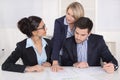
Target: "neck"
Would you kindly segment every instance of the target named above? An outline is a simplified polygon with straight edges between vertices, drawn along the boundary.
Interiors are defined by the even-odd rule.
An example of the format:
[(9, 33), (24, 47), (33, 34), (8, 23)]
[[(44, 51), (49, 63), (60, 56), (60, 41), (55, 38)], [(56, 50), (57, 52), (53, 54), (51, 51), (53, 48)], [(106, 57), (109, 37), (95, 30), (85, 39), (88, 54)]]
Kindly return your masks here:
[(34, 37), (36, 36), (32, 37), (32, 39), (35, 45), (36, 44), (41, 43), (42, 42), (40, 37)]
[(32, 38), (32, 39), (34, 43), (35, 49), (36, 47), (37, 52), (41, 54), (42, 50), (42, 39), (39, 37), (35, 36), (33, 37)]
[(71, 31), (73, 29), (74, 25), (75, 24), (69, 24)]

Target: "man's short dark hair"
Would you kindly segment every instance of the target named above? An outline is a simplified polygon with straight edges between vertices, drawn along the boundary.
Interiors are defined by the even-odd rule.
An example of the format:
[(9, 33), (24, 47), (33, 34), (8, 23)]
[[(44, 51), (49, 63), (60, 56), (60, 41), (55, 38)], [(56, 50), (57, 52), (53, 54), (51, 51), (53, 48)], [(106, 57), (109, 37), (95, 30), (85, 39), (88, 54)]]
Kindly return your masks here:
[(74, 26), (79, 28), (82, 29), (88, 29), (88, 33), (92, 30), (93, 24), (93, 23), (89, 18), (85, 17), (81, 17), (75, 22)]

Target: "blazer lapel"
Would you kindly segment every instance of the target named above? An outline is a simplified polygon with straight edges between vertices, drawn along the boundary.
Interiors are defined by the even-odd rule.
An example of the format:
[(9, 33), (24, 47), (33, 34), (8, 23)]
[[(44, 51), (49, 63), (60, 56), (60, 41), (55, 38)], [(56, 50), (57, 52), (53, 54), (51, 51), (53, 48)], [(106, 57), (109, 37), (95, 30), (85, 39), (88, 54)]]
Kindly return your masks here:
[(87, 53), (87, 61), (89, 65), (91, 62), (90, 58), (91, 60), (91, 56), (92, 48), (91, 49), (92, 44), (89, 38), (87, 44), (88, 42), (87, 50), (88, 48)]
[[(65, 35), (68, 35), (67, 34), (68, 25), (65, 25), (64, 29), (65, 27), (64, 31), (65, 29)], [(65, 37), (66, 37), (67, 36), (65, 36)]]
[[(77, 47), (75, 42), (74, 40), (73, 43), (74, 44), (70, 43), (72, 44), (71, 47), (72, 48), (71, 51), (72, 49), (71, 53), (72, 53), (71, 57), (72, 61), (77, 62)], [(74, 38), (73, 36), (73, 41), (74, 39)]]
[(49, 46), (47, 44), (45, 48), (45, 49), (47, 57), (47, 61), (50, 62), (51, 58), (50, 59), (51, 55), (50, 57), (51, 54), (51, 51)]
[(31, 47), (27, 48), (26, 52), (27, 50), (27, 55), (30, 61), (35, 64), (38, 64), (37, 60), (37, 56), (33, 48), (34, 47)]
[(72, 49), (73, 53), (72, 51), (73, 55), (73, 58), (74, 62), (77, 62), (78, 57), (77, 56), (77, 48), (76, 44), (73, 44), (73, 51)]

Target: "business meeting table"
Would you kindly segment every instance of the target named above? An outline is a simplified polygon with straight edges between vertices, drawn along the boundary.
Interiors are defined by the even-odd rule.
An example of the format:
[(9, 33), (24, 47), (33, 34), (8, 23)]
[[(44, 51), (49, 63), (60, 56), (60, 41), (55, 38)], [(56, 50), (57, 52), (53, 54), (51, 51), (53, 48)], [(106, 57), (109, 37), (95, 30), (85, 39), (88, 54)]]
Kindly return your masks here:
[(63, 70), (62, 70), (58, 72), (52, 72), (50, 68), (45, 68), (43, 72), (39, 72), (23, 73), (14, 72), (4, 71), (0, 70), (0, 80), (120, 80), (120, 69), (119, 69), (113, 73), (111, 74), (106, 73), (101, 67), (91, 67), (83, 69), (76, 68), (72, 67), (63, 67)]

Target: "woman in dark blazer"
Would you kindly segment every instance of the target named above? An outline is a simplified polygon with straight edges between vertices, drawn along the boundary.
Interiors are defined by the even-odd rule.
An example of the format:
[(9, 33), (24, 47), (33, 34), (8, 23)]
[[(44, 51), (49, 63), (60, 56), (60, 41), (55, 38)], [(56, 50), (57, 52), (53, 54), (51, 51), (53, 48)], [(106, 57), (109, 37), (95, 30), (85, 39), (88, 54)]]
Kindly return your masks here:
[[(18, 28), (23, 34), (27, 35), (28, 38), (27, 38), (22, 41), (17, 43), (17, 47), (15, 49), (12, 53), (2, 65), (2, 70), (17, 72), (34, 72), (34, 71), (38, 72), (43, 71), (44, 66), (45, 67), (47, 67), (51, 66), (51, 48), (50, 44), (51, 44), (49, 39), (46, 39), (41, 36), (44, 36), (46, 34), (46, 30), (45, 25), (43, 21), (40, 17), (35, 16), (31, 16), (27, 18), (26, 17), (21, 19), (18, 23)], [(16, 63), (18, 59), (22, 58), (20, 59), (22, 59), (23, 65), (21, 64), (22, 65), (18, 64), (14, 64)]]
[(59, 70), (59, 66), (58, 61), (60, 61), (59, 59), (59, 55), (61, 55), (62, 51), (62, 47), (65, 42), (66, 38), (68, 38), (72, 36), (73, 36), (74, 28), (74, 22), (79, 18), (83, 16), (84, 16), (84, 10), (82, 5), (78, 2), (74, 2), (72, 3), (67, 7), (66, 11), (66, 15), (55, 20), (54, 31), (53, 39), (53, 43), (52, 58), (52, 62), (53, 60), (52, 66), (52, 70), (55, 71)]

